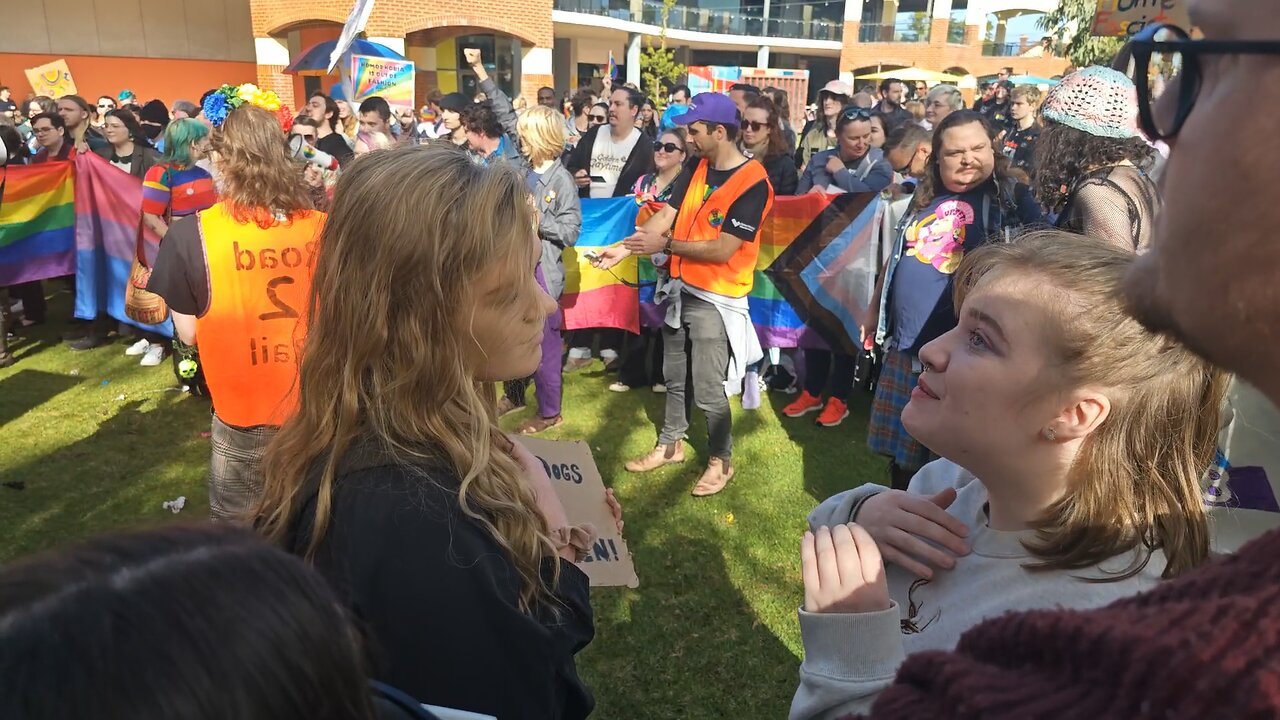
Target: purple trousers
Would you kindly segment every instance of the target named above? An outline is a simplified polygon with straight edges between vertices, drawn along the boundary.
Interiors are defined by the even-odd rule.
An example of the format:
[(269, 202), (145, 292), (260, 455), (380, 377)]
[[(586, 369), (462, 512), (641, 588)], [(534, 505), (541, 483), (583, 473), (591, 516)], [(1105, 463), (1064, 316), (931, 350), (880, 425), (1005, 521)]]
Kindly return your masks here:
[(542, 357), (539, 365), (533, 376), (539, 418), (552, 418), (561, 414), (562, 389), (562, 341), (558, 318), (549, 318), (544, 329), (544, 334), (541, 346), (542, 350)]

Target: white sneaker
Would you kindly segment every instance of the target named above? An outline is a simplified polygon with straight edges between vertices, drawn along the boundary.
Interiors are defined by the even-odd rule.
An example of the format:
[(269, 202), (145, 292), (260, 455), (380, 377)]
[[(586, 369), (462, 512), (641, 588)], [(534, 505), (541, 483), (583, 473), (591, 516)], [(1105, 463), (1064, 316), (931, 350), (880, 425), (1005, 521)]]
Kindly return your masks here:
[(140, 339), (125, 350), (124, 354), (131, 357), (144, 355), (148, 350), (151, 344), (147, 339)]
[(141, 366), (151, 367), (158, 366), (162, 363), (165, 357), (165, 347), (161, 344), (151, 344), (147, 349), (140, 362)]

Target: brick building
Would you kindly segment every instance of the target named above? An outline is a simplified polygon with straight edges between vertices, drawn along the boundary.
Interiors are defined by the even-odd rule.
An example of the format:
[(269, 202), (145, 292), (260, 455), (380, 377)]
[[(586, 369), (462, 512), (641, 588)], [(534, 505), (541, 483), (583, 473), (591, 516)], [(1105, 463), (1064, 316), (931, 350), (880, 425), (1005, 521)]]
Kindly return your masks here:
[[(299, 77), (282, 73), (286, 65), (315, 43), (336, 38), (353, 0), (114, 0), (110, 8), (93, 0), (31, 0), (6, 11), (6, 22), (0, 25), (0, 84), (12, 85), (19, 98), (27, 87), (21, 69), (65, 56), (84, 95), (113, 92), (127, 85), (142, 97), (189, 98), (220, 83), (252, 81), (275, 90), (294, 107), (313, 89), (328, 89), (338, 77)], [(1050, 10), (1057, 0), (680, 0), (668, 18), (667, 43), (685, 65), (721, 65), (810, 70), (810, 94), (830, 79), (913, 66), (965, 76), (968, 85), (1008, 64), (1019, 74), (1050, 76), (1062, 73), (1067, 61), (1041, 53), (1039, 33), (1027, 33), (1026, 16)], [(551, 85), (563, 93), (597, 80), (611, 51), (630, 81), (638, 81), (641, 46), (659, 35), (663, 4), (658, 0), (481, 0), (446, 6), (414, 0), (377, 0), (364, 35), (416, 61), (418, 98), (432, 88), (472, 92), (475, 80), (462, 61), (462, 47), (480, 47), (501, 86), (532, 101), (538, 86)], [(1010, 22), (1024, 28), (1016, 38), (1008, 32)]]

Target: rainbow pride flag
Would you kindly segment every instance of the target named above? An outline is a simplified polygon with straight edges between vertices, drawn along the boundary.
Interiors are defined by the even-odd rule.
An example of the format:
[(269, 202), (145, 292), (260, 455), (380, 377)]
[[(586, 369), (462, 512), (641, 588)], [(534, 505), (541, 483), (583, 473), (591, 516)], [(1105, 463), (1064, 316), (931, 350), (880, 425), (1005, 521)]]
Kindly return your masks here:
[(614, 57), (612, 50), (609, 50), (608, 63), (606, 69), (607, 76), (613, 81), (616, 82), (618, 78), (618, 66)]
[[(172, 322), (167, 319), (159, 325), (141, 325), (127, 318), (124, 312), (124, 296), (136, 249), (137, 230), (141, 221), (142, 181), (114, 167), (106, 160), (91, 152), (75, 157), (75, 273), (77, 278), (75, 312), (77, 318), (92, 319), (104, 313), (118, 320), (164, 336), (173, 337)], [(161, 239), (148, 229), (144, 235), (144, 249), (147, 262), (153, 264)]]
[(618, 328), (634, 333), (639, 333), (638, 263), (635, 257), (628, 258), (609, 270), (599, 270), (591, 266), (584, 254), (590, 250), (601, 250), (622, 240), (634, 232), (639, 209), (634, 197), (581, 200), (582, 230), (575, 247), (566, 249), (563, 256), (566, 270), (565, 287), (560, 302), (564, 315), (563, 329), (568, 330), (591, 328)]
[[(776, 197), (771, 215), (765, 219), (756, 242), (761, 243), (753, 288), (748, 297), (751, 317), (763, 348), (830, 347), (857, 354), (858, 328), (864, 319), (880, 263), (875, 241), (883, 209), (878, 194), (811, 195)], [(561, 301), (567, 330), (602, 327), (638, 332), (640, 327), (662, 327), (664, 311), (652, 301), (657, 272), (648, 258), (628, 258), (610, 271), (596, 270), (582, 255), (588, 250), (600, 249), (621, 241), (661, 205), (638, 206), (632, 197), (582, 200), (583, 230), (576, 247), (565, 250), (566, 284)]]
[(0, 286), (10, 285), (73, 274), (75, 270), (75, 181), (73, 164), (69, 162), (52, 162), (38, 165), (9, 167), (0, 171)]

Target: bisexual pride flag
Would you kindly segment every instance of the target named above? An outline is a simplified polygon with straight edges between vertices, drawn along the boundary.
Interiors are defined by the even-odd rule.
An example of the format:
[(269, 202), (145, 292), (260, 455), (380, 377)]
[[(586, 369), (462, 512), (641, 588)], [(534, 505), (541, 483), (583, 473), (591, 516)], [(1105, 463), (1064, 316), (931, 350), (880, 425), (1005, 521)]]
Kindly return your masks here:
[[(101, 313), (156, 334), (173, 337), (172, 322), (167, 319), (158, 325), (142, 325), (128, 318), (124, 311), (125, 292), (136, 251), (137, 233), (141, 220), (142, 180), (114, 167), (106, 160), (92, 153), (76, 156), (75, 219), (75, 260), (76, 290), (75, 317), (94, 320)], [(161, 239), (148, 229), (144, 235), (144, 253), (147, 264), (152, 267)]]

